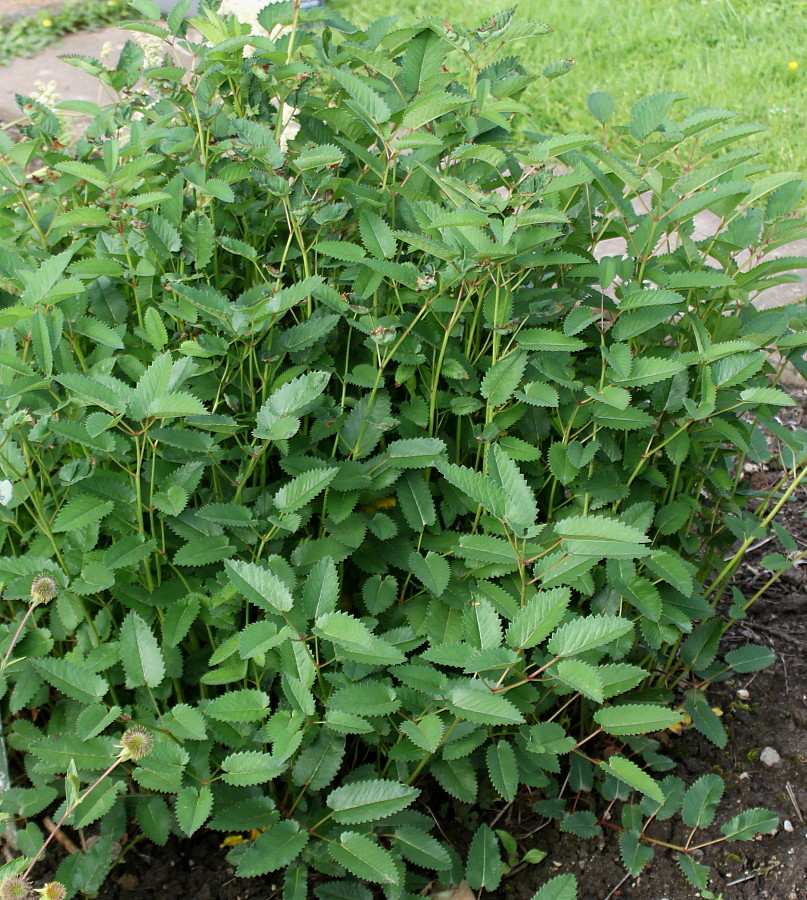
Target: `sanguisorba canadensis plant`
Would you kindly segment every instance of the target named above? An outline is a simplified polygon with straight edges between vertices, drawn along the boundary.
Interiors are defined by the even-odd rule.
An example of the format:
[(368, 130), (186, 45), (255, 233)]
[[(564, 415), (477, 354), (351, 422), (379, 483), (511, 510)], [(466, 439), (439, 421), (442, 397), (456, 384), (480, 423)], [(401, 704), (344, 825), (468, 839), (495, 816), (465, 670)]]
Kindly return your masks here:
[[(437, 878), (494, 890), (503, 874), (496, 834), (483, 823), (463, 861), (435, 827), (426, 805), (437, 791), (483, 810), (526, 793), (569, 832), (596, 834), (602, 801), (625, 801), (620, 841), (627, 868), (637, 874), (654, 853), (645, 821), (681, 814), (690, 838), (677, 847), (685, 873), (703, 887), (707, 870), (693, 858), (723, 792), (716, 774), (685, 788), (654, 735), (688, 717), (718, 745), (727, 738), (704, 693), (711, 680), (766, 666), (771, 654), (752, 646), (720, 656), (719, 638), (748, 602), (723, 596), (742, 551), (772, 529), (790, 547), (774, 515), (807, 473), (807, 434), (781, 429), (773, 415), (790, 400), (775, 384), (778, 368), (807, 347), (803, 310), (756, 311), (751, 298), (799, 262), (760, 259), (805, 230), (794, 211), (805, 183), (793, 174), (762, 176), (751, 152), (734, 147), (749, 130), (721, 108), (678, 113), (672, 93), (639, 100), (625, 126), (612, 125), (612, 98), (593, 94), (594, 136), (538, 134), (520, 97), (533, 79), (508, 48), (548, 30), (499, 13), (475, 31), (431, 19), (407, 28), (385, 18), (362, 32), (335, 13), (274, 3), (261, 13), (262, 34), (209, 11), (193, 22), (203, 40), (189, 39), (182, 4), (161, 24), (149, 2), (134, 30), (163, 40), (164, 57), (146, 68), (138, 41), (127, 43), (115, 69), (87, 57), (70, 59), (120, 97), (111, 107), (67, 101), (55, 112), (23, 99), (32, 122), (19, 141), (0, 134), (1, 468), (11, 496), (1, 511), (5, 735), (20, 769), (2, 808), (23, 821), (50, 809), (70, 827), (100, 829), (98, 841), (63, 862), (56, 876), (73, 891), (97, 891), (123, 832), (164, 844), (170, 833), (255, 831), (228, 853), (240, 877), (284, 869), (287, 899), (332, 881), (329, 896), (369, 896), (361, 881), (397, 899)], [(148, 756), (123, 760), (71, 813), (69, 804), (115, 762), (121, 729), (136, 726), (154, 739)], [(776, 827), (771, 813), (750, 809), (723, 822), (721, 840), (743, 839)], [(742, 467), (778, 454), (783, 480), (763, 496), (746, 488)], [(81, 139), (68, 149), (54, 140), (66, 115), (90, 116)], [(58, 586), (49, 604), (30, 603), (32, 579), (45, 576)], [(43, 837), (35, 826), (18, 832), (22, 853), (35, 858)], [(708, 209), (720, 219), (711, 237), (693, 232), (693, 216)], [(570, 67), (564, 60), (543, 71), (549, 80)]]

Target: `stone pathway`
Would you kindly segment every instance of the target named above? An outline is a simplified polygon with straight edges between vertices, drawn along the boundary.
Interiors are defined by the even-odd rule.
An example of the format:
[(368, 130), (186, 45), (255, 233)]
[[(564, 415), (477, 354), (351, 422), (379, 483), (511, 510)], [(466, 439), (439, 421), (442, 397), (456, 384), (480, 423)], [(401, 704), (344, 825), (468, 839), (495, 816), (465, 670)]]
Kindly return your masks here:
[[(34, 90), (34, 81), (55, 81), (63, 99), (80, 99), (101, 102), (105, 100), (97, 81), (89, 75), (59, 59), (60, 55), (75, 54), (99, 57), (105, 42), (111, 42), (115, 49), (114, 58), (133, 33), (114, 27), (108, 27), (96, 32), (82, 32), (67, 36), (32, 58), (16, 60), (6, 67), (0, 67), (0, 121), (9, 122), (17, 119), (21, 116), (15, 101), (15, 93), (27, 94)], [(799, 282), (772, 287), (761, 293), (755, 300), (757, 307), (767, 309), (807, 299), (807, 269), (793, 272), (799, 276)], [(772, 252), (768, 258), (795, 256), (807, 257), (807, 234), (804, 238)], [(41, 5), (38, 0), (0, 0), (0, 18), (10, 7), (34, 9)], [(696, 227), (703, 234), (714, 233), (715, 217), (708, 212), (696, 217)], [(605, 252), (619, 252), (619, 248), (614, 246)]]

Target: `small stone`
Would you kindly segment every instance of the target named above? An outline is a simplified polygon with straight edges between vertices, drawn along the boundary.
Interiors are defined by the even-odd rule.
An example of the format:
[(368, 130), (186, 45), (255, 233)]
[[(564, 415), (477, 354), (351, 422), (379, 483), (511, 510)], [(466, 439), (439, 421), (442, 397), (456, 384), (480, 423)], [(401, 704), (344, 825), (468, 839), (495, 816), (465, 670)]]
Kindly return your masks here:
[(792, 833), (794, 830), (794, 826), (790, 820), (785, 819), (783, 823), (783, 827), (785, 832)]
[(736, 692), (737, 697), (742, 700), (748, 700), (750, 697), (750, 692), (744, 689), (738, 689)]
[(773, 748), (767, 745), (761, 752), (759, 758), (762, 763), (768, 767), (772, 767), (781, 763), (781, 758), (779, 753)]

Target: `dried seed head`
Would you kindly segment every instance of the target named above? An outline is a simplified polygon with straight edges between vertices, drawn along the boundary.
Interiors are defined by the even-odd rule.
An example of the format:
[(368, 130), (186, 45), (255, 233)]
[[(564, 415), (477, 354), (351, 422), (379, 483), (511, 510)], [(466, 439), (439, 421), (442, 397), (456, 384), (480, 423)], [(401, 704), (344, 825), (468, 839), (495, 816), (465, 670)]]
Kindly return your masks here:
[(58, 584), (52, 576), (43, 574), (34, 578), (31, 587), (31, 599), (34, 604), (44, 604), (48, 603), (56, 597), (58, 590)]
[(40, 889), (37, 890), (43, 900), (65, 900), (67, 892), (65, 885), (54, 881), (46, 884)]
[(4, 879), (0, 885), (0, 897), (3, 900), (28, 900), (31, 896), (30, 890), (31, 890), (30, 882), (22, 875), (13, 875)]
[(145, 757), (149, 752), (153, 744), (153, 740), (150, 734), (143, 728), (139, 726), (133, 726), (124, 733), (118, 746), (121, 748), (120, 758), (125, 761), (128, 760), (138, 761)]

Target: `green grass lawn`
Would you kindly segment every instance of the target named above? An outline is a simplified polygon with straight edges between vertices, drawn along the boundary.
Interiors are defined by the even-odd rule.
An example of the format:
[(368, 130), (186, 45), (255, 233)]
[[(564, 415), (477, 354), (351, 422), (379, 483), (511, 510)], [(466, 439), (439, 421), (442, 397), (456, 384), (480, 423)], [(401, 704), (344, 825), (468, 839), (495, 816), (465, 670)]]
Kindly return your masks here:
[[(763, 124), (769, 131), (751, 139), (771, 168), (807, 173), (807, 0), (567, 0), (521, 0), (516, 16), (547, 22), (554, 32), (517, 48), (528, 70), (538, 72), (548, 63), (561, 58), (574, 58), (577, 66), (540, 94), (537, 89), (525, 98), (543, 131), (591, 131), (596, 123), (586, 109), (586, 96), (594, 90), (609, 91), (618, 103), (617, 121), (626, 121), (632, 103), (646, 94), (667, 89), (687, 95), (680, 108), (688, 110), (700, 105), (717, 106), (739, 112), (743, 120)], [(403, 24), (424, 16), (440, 16), (464, 25), (475, 25), (509, 3), (503, 0), (372, 0), (331, 0), (333, 7), (359, 25), (387, 15), (400, 15)]]

